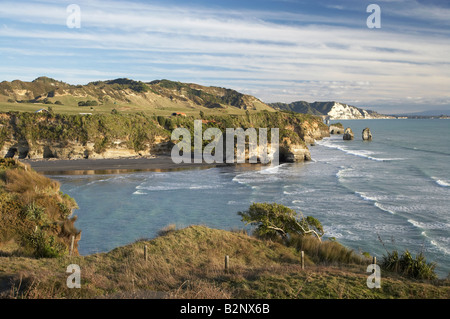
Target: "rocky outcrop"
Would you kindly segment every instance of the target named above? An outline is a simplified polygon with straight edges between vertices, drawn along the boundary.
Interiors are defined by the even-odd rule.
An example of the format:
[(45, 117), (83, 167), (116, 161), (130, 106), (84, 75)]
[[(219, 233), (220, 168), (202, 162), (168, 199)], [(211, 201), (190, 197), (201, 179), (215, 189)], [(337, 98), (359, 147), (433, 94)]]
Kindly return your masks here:
[(362, 132), (362, 139), (365, 141), (370, 141), (372, 140), (372, 136), (371, 132), (369, 128), (365, 128)]
[(348, 128), (346, 128), (344, 132), (343, 139), (346, 140), (352, 140), (354, 139), (354, 135), (350, 127)]
[(321, 122), (312, 122), (306, 121), (302, 123), (300, 135), (307, 145), (314, 145), (315, 141), (323, 139), (324, 137), (328, 137), (330, 136), (330, 132), (327, 126)]
[(344, 132), (344, 128), (341, 126), (339, 126), (331, 124), (329, 127), (330, 134), (343, 134)]
[(306, 145), (296, 144), (289, 144), (286, 146), (280, 146), (280, 162), (292, 163), (297, 162), (302, 162), (311, 160), (311, 155), (309, 150)]

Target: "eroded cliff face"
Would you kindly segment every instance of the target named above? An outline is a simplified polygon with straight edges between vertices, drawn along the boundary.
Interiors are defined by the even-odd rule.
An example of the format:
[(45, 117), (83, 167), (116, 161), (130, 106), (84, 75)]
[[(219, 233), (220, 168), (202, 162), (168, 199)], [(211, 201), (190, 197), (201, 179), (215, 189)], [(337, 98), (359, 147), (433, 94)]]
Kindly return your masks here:
[(302, 128), (301, 135), (306, 144), (313, 145), (316, 140), (320, 140), (324, 138), (324, 137), (328, 137), (330, 136), (330, 132), (328, 127), (324, 123), (318, 122), (317, 121), (313, 122), (305, 121), (304, 123), (303, 121), (301, 128)]
[(39, 140), (31, 142), (24, 138), (17, 140), (13, 139), (5, 142), (0, 150), (0, 157), (6, 158), (29, 159), (48, 159), (52, 158), (59, 159), (97, 159), (120, 158), (131, 158), (156, 155), (161, 154), (169, 154), (173, 144), (163, 137), (158, 137), (153, 144), (148, 143), (144, 144), (144, 149), (137, 151), (127, 146), (127, 143), (119, 139), (112, 142), (112, 146), (106, 148), (100, 151), (96, 150), (95, 142), (82, 143), (77, 141), (66, 141), (62, 142), (47, 140)]
[(32, 113), (26, 114), (2, 113), (0, 117), (0, 157), (7, 158), (30, 159), (89, 159), (126, 158), (164, 154), (170, 151), (172, 144), (168, 137), (168, 132), (149, 117), (107, 117), (59, 116), (44, 115)]
[[(174, 144), (170, 137), (171, 131), (177, 127), (184, 127), (190, 123), (186, 122), (178, 124), (169, 128), (160, 125), (157, 121), (146, 118), (142, 127), (136, 131), (134, 124), (127, 124), (135, 129), (134, 133), (122, 128), (112, 128), (106, 129), (104, 123), (91, 127), (84, 118), (80, 118), (80, 129), (76, 130), (71, 126), (76, 125), (66, 119), (61, 119), (50, 116), (29, 115), (29, 122), (25, 119), (17, 119), (14, 114), (0, 114), (0, 157), (24, 159), (108, 159), (146, 157), (161, 155), (170, 155)], [(314, 145), (314, 142), (330, 135), (328, 126), (316, 118), (302, 120), (295, 120), (289, 119), (290, 124), (283, 127), (283, 122), (271, 124), (280, 127), (281, 134), (279, 144), (281, 162), (298, 162), (310, 160), (311, 156), (307, 145)], [(94, 120), (101, 122), (101, 118)], [(153, 131), (152, 135), (146, 131)], [(144, 138), (135, 138), (142, 135)]]

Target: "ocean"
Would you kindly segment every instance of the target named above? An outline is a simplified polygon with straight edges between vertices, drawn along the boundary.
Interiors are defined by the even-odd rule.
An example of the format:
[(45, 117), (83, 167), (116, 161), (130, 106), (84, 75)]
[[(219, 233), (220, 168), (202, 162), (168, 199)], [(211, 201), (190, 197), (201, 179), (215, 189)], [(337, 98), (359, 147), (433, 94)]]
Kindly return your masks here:
[[(198, 224), (221, 229), (250, 229), (244, 225), (237, 213), (246, 210), (254, 202), (276, 202), (287, 206), (306, 216), (313, 216), (323, 224), (327, 237), (333, 237), (344, 245), (358, 252), (367, 252), (380, 258), (388, 251), (408, 249), (413, 255), (422, 252), (429, 261), (437, 262), (436, 272), (442, 279), (450, 273), (450, 121), (434, 119), (404, 120), (349, 120), (335, 121), (353, 129), (355, 140), (345, 142), (340, 134), (319, 141), (310, 148), (313, 160), (305, 163), (290, 163), (272, 167), (222, 167), (165, 172), (138, 172), (110, 175), (59, 175), (50, 177), (61, 182), (61, 190), (75, 198), (80, 208), (73, 213), (78, 217), (75, 226), (83, 231), (78, 250), (83, 255), (106, 251), (142, 239), (154, 238), (162, 228), (172, 224), (181, 227)], [(361, 134), (364, 127), (369, 127), (374, 138), (371, 142), (362, 141)]]

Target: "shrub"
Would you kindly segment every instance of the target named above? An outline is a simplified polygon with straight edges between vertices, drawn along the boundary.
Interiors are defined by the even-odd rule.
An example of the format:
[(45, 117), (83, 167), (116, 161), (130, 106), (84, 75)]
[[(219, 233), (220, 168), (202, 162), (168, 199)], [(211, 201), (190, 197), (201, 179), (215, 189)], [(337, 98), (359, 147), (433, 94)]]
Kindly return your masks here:
[(44, 231), (39, 229), (34, 232), (27, 234), (22, 237), (22, 245), (27, 248), (30, 249), (34, 257), (39, 258), (53, 258), (61, 256), (65, 253), (65, 249), (64, 245), (56, 241), (54, 235), (49, 235)]
[(422, 252), (413, 257), (409, 251), (405, 250), (402, 255), (399, 256), (398, 250), (394, 250), (391, 252), (387, 252), (387, 255), (384, 255), (381, 262), (380, 267), (388, 271), (395, 272), (410, 278), (431, 280), (437, 278), (435, 271), (436, 264), (427, 262), (425, 257)]
[(23, 213), (25, 218), (32, 221), (38, 223), (36, 224), (40, 224), (44, 222), (46, 218), (45, 211), (43, 208), (36, 205), (35, 202), (29, 203), (31, 204), (26, 205)]
[(166, 118), (163, 116), (157, 116), (157, 120), (160, 126), (164, 128), (166, 123)]
[(293, 210), (285, 206), (275, 203), (253, 203), (247, 211), (238, 213), (246, 224), (256, 225), (255, 233), (258, 237), (272, 239), (281, 238), (286, 241), (293, 235), (307, 235), (314, 234), (319, 240), (324, 233), (321, 223), (316, 219), (310, 216), (306, 218), (303, 217), (299, 219), (297, 213)]
[(87, 101), (82, 101), (78, 102), (78, 106), (97, 106), (98, 104), (98, 102), (97, 101), (93, 101), (89, 100)]

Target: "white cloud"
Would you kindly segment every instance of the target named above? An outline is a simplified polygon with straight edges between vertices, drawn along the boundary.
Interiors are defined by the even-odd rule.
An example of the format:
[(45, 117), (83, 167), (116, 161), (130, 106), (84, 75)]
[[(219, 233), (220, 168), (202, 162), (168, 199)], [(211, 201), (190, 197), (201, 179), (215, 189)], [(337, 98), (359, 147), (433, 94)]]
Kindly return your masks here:
[[(118, 74), (144, 80), (151, 80), (150, 76), (157, 75), (174, 79), (196, 79), (206, 84), (239, 87), (244, 91), (259, 92), (257, 96), (265, 100), (326, 100), (385, 101), (401, 100), (408, 96), (432, 99), (448, 100), (450, 42), (445, 34), (437, 33), (432, 36), (418, 32), (398, 33), (390, 29), (370, 30), (363, 25), (357, 29), (346, 24), (331, 26), (326, 23), (328, 18), (314, 15), (289, 13), (287, 19), (291, 22), (298, 18), (303, 18), (302, 22), (318, 20), (317, 24), (269, 22), (282, 20), (285, 13), (257, 11), (236, 12), (203, 8), (171, 7), (115, 1), (106, 3), (97, 1), (79, 2), (82, 12), (82, 29), (65, 28), (66, 10), (60, 3), (47, 1), (19, 6), (12, 2), (4, 2), (0, 8), (0, 17), (5, 19), (5, 26), (0, 28), (0, 38), (13, 40), (10, 47), (0, 50), (2, 56), (31, 55), (23, 43), (41, 44), (48, 47), (49, 56), (67, 58), (80, 64), (78, 69), (71, 67), (79, 82), (84, 71), (86, 80), (93, 80), (93, 76), (101, 77)], [(78, 58), (83, 52), (98, 52), (89, 56), (91, 60)], [(411, 16), (420, 5), (401, 13)], [(35, 55), (45, 57), (45, 50), (41, 47)], [(63, 69), (54, 69), (55, 74), (64, 74)], [(1, 67), (0, 75), (10, 73)], [(439, 18), (443, 18), (434, 9), (430, 9)], [(41, 63), (51, 63), (41, 59)], [(99, 69), (91, 70), (92, 65)]]

